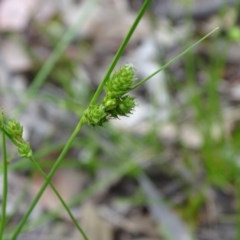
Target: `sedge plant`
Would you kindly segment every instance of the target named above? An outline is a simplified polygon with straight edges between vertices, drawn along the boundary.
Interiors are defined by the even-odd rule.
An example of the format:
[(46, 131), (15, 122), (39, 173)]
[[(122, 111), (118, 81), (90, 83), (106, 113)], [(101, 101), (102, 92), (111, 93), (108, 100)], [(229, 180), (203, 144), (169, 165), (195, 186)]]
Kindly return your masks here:
[[(7, 136), (17, 148), (20, 156), (26, 158), (30, 159), (36, 168), (42, 175), (44, 177), (45, 181), (33, 200), (28, 209), (13, 232), (9, 239), (12, 240), (16, 240), (21, 232), (29, 217), (48, 185), (50, 186), (68, 213), (73, 222), (78, 229), (84, 239), (88, 239), (86, 235), (72, 214), (67, 204), (66, 204), (57, 190), (51, 182), (52, 178), (74, 141), (83, 126), (83, 125), (98, 126), (102, 126), (111, 119), (118, 118), (124, 116), (129, 116), (133, 111), (136, 104), (135, 98), (130, 95), (131, 91), (143, 85), (147, 81), (181, 57), (192, 49), (198, 44), (215, 32), (218, 28), (214, 29), (198, 41), (193, 44), (160, 68), (143, 80), (137, 81), (134, 66), (127, 64), (123, 66), (118, 70), (113, 73), (115, 66), (122, 55), (138, 24), (143, 16), (151, 1), (152, 0), (145, 0), (132, 25), (115, 55), (104, 77), (93, 96), (88, 106), (84, 111), (76, 126), (47, 175), (35, 159), (29, 143), (24, 140), (22, 136), (23, 128), (16, 120), (11, 119), (5, 120), (3, 113), (0, 123), (0, 129), (3, 133), (3, 150), (6, 146), (4, 138)], [(4, 181), (4, 193), (6, 199), (7, 191), (7, 168), (3, 173)], [(1, 229), (0, 233), (3, 234), (5, 218), (1, 222)], [(2, 208), (2, 216), (5, 216), (6, 204)], [(7, 166), (6, 159), (6, 151), (4, 151), (4, 166)]]

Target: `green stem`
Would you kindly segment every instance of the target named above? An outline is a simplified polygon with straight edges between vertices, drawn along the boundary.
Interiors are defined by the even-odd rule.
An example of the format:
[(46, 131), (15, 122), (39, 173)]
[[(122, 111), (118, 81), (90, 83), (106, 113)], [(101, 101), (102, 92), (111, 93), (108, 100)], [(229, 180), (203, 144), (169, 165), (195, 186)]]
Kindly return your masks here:
[(83, 123), (82, 117), (79, 122), (75, 128), (72, 134), (68, 140), (66, 144), (63, 149), (58, 158), (55, 162), (48, 175), (47, 175), (45, 183), (44, 183), (39, 191), (33, 200), (27, 211), (23, 217), (19, 224), (13, 233), (11, 237), (11, 240), (16, 240), (22, 229), (27, 220), (34, 208), (38, 202), (43, 193), (47, 187), (51, 180), (58, 167), (68, 151), (77, 135), (82, 127)]
[(7, 157), (6, 142), (5, 133), (6, 132), (2, 131), (2, 139), (3, 157), (3, 184), (2, 201), (2, 214), (1, 218), (0, 235), (0, 239), (3, 239), (3, 235), (5, 227), (6, 221), (6, 212), (7, 202), (8, 184), (8, 166)]
[(106, 83), (115, 67), (118, 61), (122, 55), (135, 30), (149, 5), (151, 1), (152, 0), (145, 0), (145, 1), (140, 10), (135, 20), (127, 34), (121, 44), (110, 65), (103, 79), (99, 85), (90, 103), (90, 105), (95, 103), (97, 100), (97, 99), (101, 93)]
[(235, 240), (240, 239), (240, 192), (239, 187), (240, 181), (240, 177), (238, 176), (240, 176), (238, 173), (236, 180), (235, 179), (235, 184), (236, 200), (236, 235)]
[[(85, 233), (78, 223), (77, 221), (71, 212), (71, 211), (68, 206), (55, 187), (50, 181), (49, 184), (52, 189), (60, 201), (67, 212), (72, 221), (81, 234), (84, 240), (88, 240), (88, 239)], [(47, 181), (48, 181), (48, 177), (36, 160), (32, 157), (30, 159), (33, 163), (37, 169), (45, 179)]]
[(160, 68), (156, 71), (154, 72), (150, 75), (136, 84), (131, 88), (131, 90), (135, 89), (142, 85), (154, 76), (165, 69), (170, 65), (180, 58), (195, 47), (199, 44), (204, 40), (214, 33), (215, 31), (219, 30), (219, 27), (217, 27), (215, 28), (203, 37), (194, 43), (189, 47), (187, 48), (168, 62), (165, 64)]
[[(83, 119), (82, 117), (73, 132), (53, 166), (46, 178), (45, 182), (42, 186), (38, 193), (33, 200), (33, 201), (17, 227), (12, 235), (11, 240), (16, 240), (28, 218), (36, 205), (38, 202), (41, 196), (50, 182), (54, 174), (64, 157), (68, 151), (81, 128), (84, 123)], [(94, 104), (101, 93), (103, 89), (105, 84), (118, 61), (127, 45), (131, 37), (137, 26), (148, 6), (151, 1), (149, 0), (145, 0), (145, 1), (136, 18), (133, 24), (118, 50), (104, 78), (97, 89), (89, 105)]]

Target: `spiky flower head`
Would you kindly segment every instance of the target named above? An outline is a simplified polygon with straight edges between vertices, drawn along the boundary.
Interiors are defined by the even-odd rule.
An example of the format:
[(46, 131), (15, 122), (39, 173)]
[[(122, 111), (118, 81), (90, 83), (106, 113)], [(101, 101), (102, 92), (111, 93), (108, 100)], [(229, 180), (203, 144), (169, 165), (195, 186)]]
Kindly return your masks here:
[(104, 106), (102, 105), (90, 105), (85, 111), (83, 116), (84, 120), (84, 122), (93, 126), (100, 125), (102, 125), (107, 119), (106, 120), (106, 115), (107, 115), (104, 109)]
[(84, 111), (83, 119), (84, 123), (94, 126), (100, 126), (110, 118), (117, 118), (120, 116), (126, 116), (131, 113), (135, 106), (135, 102), (134, 98), (127, 95), (127, 93), (131, 90), (133, 82), (135, 79), (135, 75), (134, 71), (133, 66), (129, 65), (125, 65), (113, 74), (110, 78), (106, 83), (105, 88), (106, 93), (101, 103), (102, 104), (94, 104)]
[(135, 99), (132, 97), (128, 96), (124, 96), (119, 103), (119, 104), (116, 110), (117, 110), (118, 115), (125, 116), (126, 116), (131, 113), (132, 113), (132, 111), (136, 105), (135, 103)]
[(127, 93), (131, 88), (131, 86), (134, 80), (135, 80), (135, 76), (134, 69), (132, 65), (125, 65), (113, 74), (111, 78), (107, 81), (106, 85), (106, 89), (105, 87), (108, 96), (113, 97), (120, 97)]
[(14, 119), (9, 119), (6, 124), (5, 126), (5, 130), (8, 135), (13, 136), (19, 138), (19, 137), (22, 138), (23, 130), (23, 128), (19, 122)]
[(28, 158), (32, 156), (32, 151), (30, 146), (28, 142), (26, 142), (23, 138), (23, 128), (21, 124), (16, 120), (15, 119), (11, 119), (5, 120), (4, 115), (4, 113), (2, 112), (0, 120), (0, 126), (1, 130), (5, 132), (5, 133), (14, 145), (17, 147), (19, 155), (22, 157), (26, 157)]
[(116, 99), (117, 104), (115, 108), (108, 111), (107, 111), (109, 118), (118, 118), (120, 116), (127, 116), (132, 113), (133, 108), (134, 110), (135, 104), (135, 100), (134, 98), (127, 95), (121, 98)]

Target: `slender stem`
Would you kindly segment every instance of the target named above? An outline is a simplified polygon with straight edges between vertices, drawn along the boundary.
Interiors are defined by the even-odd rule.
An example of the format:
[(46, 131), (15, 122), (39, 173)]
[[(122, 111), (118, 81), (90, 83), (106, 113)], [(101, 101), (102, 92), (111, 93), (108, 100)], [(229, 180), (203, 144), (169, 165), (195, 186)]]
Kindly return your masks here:
[[(84, 122), (82, 117), (73, 132), (53, 166), (46, 178), (45, 182), (42, 186), (38, 193), (33, 200), (33, 201), (17, 227), (14, 232), (11, 238), (11, 240), (16, 240), (28, 218), (31, 213), (38, 202), (41, 196), (42, 195), (58, 167), (61, 162), (72, 144), (74, 140), (81, 128)], [(124, 39), (111, 64), (110, 65), (109, 69), (108, 69), (104, 78), (97, 89), (89, 105), (94, 104), (101, 93), (103, 89), (105, 84), (118, 61), (126, 47), (131, 37), (137, 26), (148, 6), (151, 1), (152, 0), (145, 0), (145, 1), (128, 33)]]
[(90, 103), (90, 105), (95, 103), (97, 100), (97, 99), (101, 93), (106, 83), (115, 67), (118, 61), (122, 55), (135, 30), (144, 14), (147, 8), (151, 1), (152, 0), (145, 0), (145, 1), (140, 10), (135, 20), (127, 34), (121, 44), (110, 65), (103, 79), (99, 85)]
[(135, 89), (142, 85), (154, 76), (158, 74), (158, 73), (162, 71), (170, 65), (180, 58), (195, 47), (199, 44), (204, 40), (214, 33), (215, 31), (219, 30), (219, 27), (217, 27), (215, 28), (203, 37), (194, 43), (189, 47), (187, 48), (168, 62), (165, 64), (160, 68), (156, 71), (154, 72), (150, 75), (136, 84), (131, 88), (131, 90)]
[(235, 185), (236, 199), (236, 227), (237, 225), (236, 230), (236, 235), (235, 239), (240, 239), (240, 192), (239, 187), (240, 181), (240, 177), (239, 177), (240, 175), (238, 174), (235, 181)]
[(0, 231), (0, 239), (3, 239), (3, 235), (5, 227), (6, 221), (6, 212), (7, 202), (8, 184), (8, 166), (7, 157), (6, 142), (5, 133), (6, 132), (2, 131), (2, 139), (3, 157), (3, 184), (2, 201), (2, 213)]
[(83, 123), (83, 119), (81, 118), (79, 122), (75, 128), (72, 134), (68, 140), (66, 144), (63, 149), (58, 158), (55, 162), (48, 175), (47, 175), (45, 183), (44, 183), (39, 191), (33, 200), (24, 216), (23, 217), (19, 224), (13, 233), (11, 237), (11, 240), (16, 240), (28, 218), (45, 190), (50, 182), (52, 178), (58, 167), (68, 151), (77, 135), (82, 127)]
[[(71, 211), (66, 203), (57, 190), (54, 185), (50, 182), (49, 183), (49, 184), (52, 189), (56, 195), (67, 212), (72, 221), (75, 225), (79, 231), (81, 233), (84, 240), (88, 240), (88, 239), (85, 233), (78, 223), (77, 221), (71, 212)], [(38, 162), (32, 157), (30, 159), (33, 163), (37, 169), (45, 179), (47, 181), (48, 181), (47, 178), (48, 177), (44, 171), (42, 169)]]

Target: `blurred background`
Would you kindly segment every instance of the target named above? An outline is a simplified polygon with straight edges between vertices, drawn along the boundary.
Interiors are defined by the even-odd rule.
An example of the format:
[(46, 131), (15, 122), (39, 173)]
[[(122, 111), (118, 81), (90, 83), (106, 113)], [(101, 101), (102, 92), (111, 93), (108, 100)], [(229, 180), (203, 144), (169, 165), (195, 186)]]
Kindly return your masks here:
[[(158, 240), (191, 240), (240, 239), (240, 109), (240, 28), (239, 1), (203, 0), (153, 0), (116, 68), (130, 62), (135, 66), (138, 81), (145, 78), (214, 28), (220, 27), (219, 31), (132, 93), (136, 97), (137, 105), (132, 115), (111, 121), (102, 127), (84, 127), (65, 158), (52, 181), (71, 208), (90, 240)], [(1, 0), (0, 5), (0, 107), (8, 117), (18, 119), (24, 127), (24, 136), (34, 150), (34, 156), (44, 170), (48, 173), (79, 119), (106, 71), (113, 57), (135, 18), (143, 0), (101, 0), (97, 1), (77, 0)], [(19, 239), (52, 240), (76, 240), (83, 239), (51, 190), (47, 189), (39, 202)], [(10, 143), (8, 147), (9, 169), (9, 186), (7, 211), (8, 221), (6, 231), (10, 231), (22, 217), (44, 180), (28, 159), (20, 159), (15, 148)], [(1, 161), (0, 172), (2, 177), (3, 166)]]

